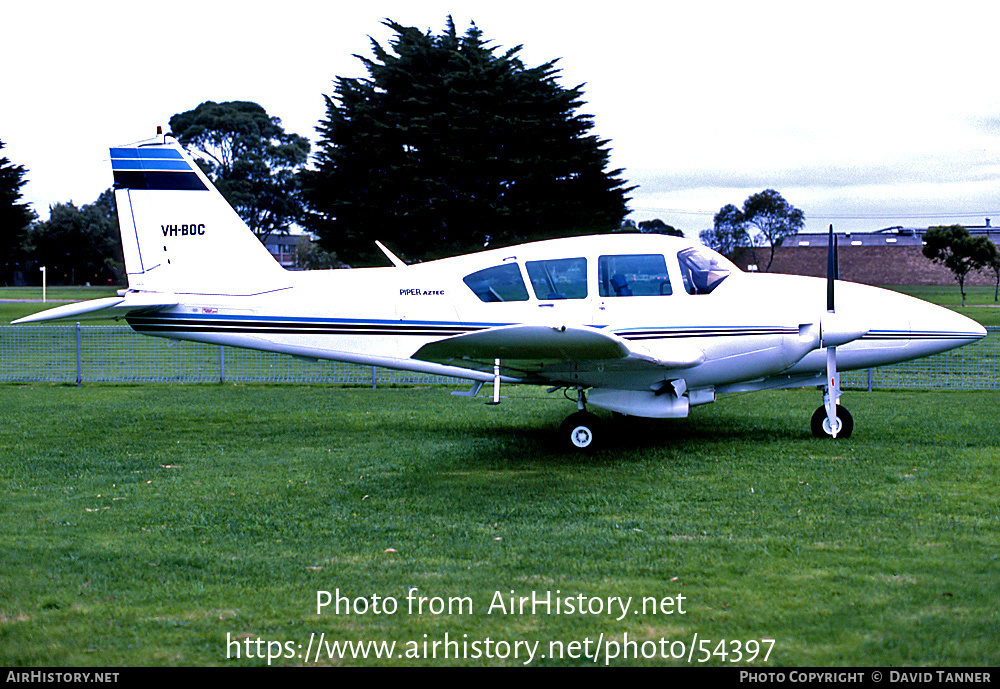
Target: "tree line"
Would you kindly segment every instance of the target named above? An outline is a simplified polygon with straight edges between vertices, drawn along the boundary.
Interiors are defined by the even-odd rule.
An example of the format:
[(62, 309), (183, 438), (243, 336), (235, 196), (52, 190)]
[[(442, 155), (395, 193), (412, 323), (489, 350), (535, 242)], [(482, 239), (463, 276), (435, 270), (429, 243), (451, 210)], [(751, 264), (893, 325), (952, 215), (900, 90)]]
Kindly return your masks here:
[[(729, 257), (741, 251), (746, 252), (762, 272), (770, 272), (776, 249), (786, 239), (799, 233), (804, 225), (804, 215), (802, 211), (787, 203), (777, 191), (769, 189), (748, 197), (741, 208), (731, 204), (724, 206), (714, 217), (713, 228), (702, 231), (699, 236), (703, 243)], [(922, 237), (922, 252), (925, 257), (951, 271), (960, 289), (962, 307), (966, 305), (965, 284), (970, 274), (981, 271), (992, 275), (994, 280), (994, 302), (1000, 301), (1000, 249), (986, 236), (972, 236), (963, 225), (929, 227)]]
[[(285, 131), (280, 121), (254, 102), (205, 103), (169, 118), (170, 129), (261, 241), (296, 225), (318, 237), (319, 246), (303, 259), (307, 267), (381, 262), (373, 241), (380, 239), (406, 260), (418, 261), (544, 238), (618, 231), (684, 234), (659, 220), (636, 222), (626, 220), (629, 191), (620, 170), (609, 170), (609, 142), (594, 136), (592, 116), (583, 113), (583, 86), (563, 88), (555, 60), (530, 68), (519, 57), (521, 46), (504, 51), (491, 44), (474, 24), (461, 36), (449, 16), (445, 30), (437, 35), (386, 20), (394, 35), (387, 48), (372, 40), (372, 57), (359, 57), (368, 76), (335, 79), (332, 95), (325, 95), (326, 115), (317, 126), (319, 138), (315, 152), (305, 138)], [(5, 163), (3, 184), (17, 217), (0, 226), (8, 257), (1, 279), (9, 283), (16, 267), (28, 272), (45, 264), (51, 280), (66, 282), (121, 282), (123, 269), (112, 190), (82, 208), (69, 203), (52, 206), (49, 219), (40, 223), (27, 206), (16, 204), (25, 169)], [(713, 234), (701, 238), (724, 253), (744, 245), (756, 251), (763, 243), (746, 232), (752, 226), (769, 243), (770, 257), (784, 235), (801, 227), (803, 215), (770, 190), (749, 199), (742, 210), (730, 205), (720, 211)]]
[[(384, 260), (373, 244), (378, 238), (409, 262), (546, 238), (618, 231), (684, 234), (659, 220), (626, 221), (629, 192), (622, 170), (609, 170), (610, 143), (593, 135), (593, 117), (583, 113), (583, 86), (565, 88), (558, 83), (557, 59), (531, 68), (520, 59), (521, 45), (502, 52), (474, 24), (461, 36), (450, 17), (438, 36), (386, 20), (394, 35), (387, 48), (372, 39), (372, 57), (359, 57), (368, 75), (356, 78), (336, 77), (332, 95), (325, 95), (326, 115), (317, 125), (318, 140), (315, 152), (305, 137), (284, 131), (281, 121), (253, 102), (205, 103), (169, 118), (170, 130), (261, 241), (297, 226), (311, 232), (319, 241), (302, 259), (303, 268), (374, 264)], [(32, 272), (44, 264), (51, 282), (123, 283), (124, 269), (112, 189), (88, 205), (56, 204), (44, 222), (20, 199), (27, 170), (0, 158), (0, 243), (5, 255), (0, 282), (37, 277)], [(771, 188), (748, 197), (741, 207), (726, 204), (714, 217), (713, 227), (700, 233), (701, 242), (728, 256), (743, 251), (764, 273), (772, 267), (776, 247), (803, 228), (805, 215)], [(990, 265), (989, 246), (969, 250), (953, 232), (945, 248), (930, 256), (954, 271), (964, 295), (964, 276)]]
[[(315, 152), (304, 137), (284, 131), (280, 120), (251, 102), (207, 103), (170, 117), (171, 134), (193, 154), (201, 168), (261, 240), (296, 225), (314, 234), (326, 255), (318, 260), (363, 265), (382, 261), (373, 244), (378, 238), (407, 260), (416, 261), (542, 238), (619, 230), (627, 213), (628, 188), (619, 170), (609, 170), (609, 143), (593, 135), (593, 118), (583, 112), (583, 86), (564, 88), (558, 82), (557, 60), (529, 67), (520, 58), (521, 45), (501, 52), (474, 24), (461, 35), (449, 16), (445, 30), (438, 35), (386, 21), (394, 33), (387, 48), (372, 40), (372, 57), (359, 57), (367, 72), (366, 78), (336, 77), (332, 95), (326, 95), (326, 115), (317, 126), (319, 137)], [(19, 198), (26, 171), (4, 159), (1, 236), (8, 257), (1, 280), (10, 281), (15, 271), (46, 265), (53, 281), (120, 281), (122, 260), (118, 237), (111, 190), (82, 208), (70, 203), (53, 206), (48, 220), (42, 222)]]

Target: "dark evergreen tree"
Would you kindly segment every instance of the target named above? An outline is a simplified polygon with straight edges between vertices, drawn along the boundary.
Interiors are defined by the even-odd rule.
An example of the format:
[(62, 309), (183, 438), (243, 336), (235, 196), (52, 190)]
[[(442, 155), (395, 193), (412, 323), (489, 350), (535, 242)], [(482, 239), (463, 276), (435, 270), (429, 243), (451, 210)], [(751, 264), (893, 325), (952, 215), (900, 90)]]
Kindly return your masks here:
[(93, 284), (122, 283), (124, 263), (113, 190), (108, 189), (94, 203), (78, 208), (72, 203), (58, 204), (51, 207), (48, 221), (35, 223), (28, 231), (27, 248), (33, 260), (40, 266), (46, 266), (49, 284)]
[(555, 60), (530, 69), (518, 57), (520, 46), (502, 53), (488, 43), (475, 25), (459, 37), (450, 16), (444, 33), (436, 36), (389, 21), (385, 22), (396, 34), (388, 50), (372, 40), (374, 59), (362, 58), (369, 78), (336, 78), (334, 96), (326, 96), (327, 118), (316, 127), (321, 136), (314, 171), (304, 173), (304, 189), (311, 212), (306, 221), (325, 247), (352, 264), (376, 258), (373, 243), (377, 238), (408, 259), (428, 259), (529, 240), (618, 229), (626, 213), (627, 190), (618, 170), (608, 172), (608, 143), (592, 135), (592, 116), (580, 114), (582, 87), (563, 89), (557, 82)]
[[(9, 284), (13, 278), (15, 270), (20, 269), (24, 257), (23, 246), (29, 226), (36, 218), (34, 211), (26, 204), (19, 202), (22, 197), (21, 188), (27, 181), (24, 177), (27, 171), (23, 166), (12, 164), (8, 157), (0, 157), (0, 251), (3, 257), (0, 263), (0, 284)], [(4, 143), (0, 140), (0, 151), (5, 147)]]
[(271, 233), (288, 233), (290, 225), (300, 222), (303, 211), (296, 173), (308, 160), (310, 143), (301, 135), (285, 133), (279, 118), (269, 116), (261, 105), (251, 102), (235, 102), (217, 103), (209, 101), (190, 111), (174, 115), (170, 120), (171, 131), (180, 143), (197, 151), (199, 164), (221, 193), (263, 243)]

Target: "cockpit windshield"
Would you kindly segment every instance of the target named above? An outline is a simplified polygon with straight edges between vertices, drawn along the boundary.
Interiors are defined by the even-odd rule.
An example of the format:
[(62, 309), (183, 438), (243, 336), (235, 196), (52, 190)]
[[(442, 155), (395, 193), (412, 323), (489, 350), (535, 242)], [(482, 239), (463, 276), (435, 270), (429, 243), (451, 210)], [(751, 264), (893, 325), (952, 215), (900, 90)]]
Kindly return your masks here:
[(680, 264), (683, 281), (686, 291), (690, 294), (709, 294), (721, 284), (730, 274), (738, 269), (726, 259), (717, 253), (703, 246), (695, 246), (678, 251), (678, 259)]

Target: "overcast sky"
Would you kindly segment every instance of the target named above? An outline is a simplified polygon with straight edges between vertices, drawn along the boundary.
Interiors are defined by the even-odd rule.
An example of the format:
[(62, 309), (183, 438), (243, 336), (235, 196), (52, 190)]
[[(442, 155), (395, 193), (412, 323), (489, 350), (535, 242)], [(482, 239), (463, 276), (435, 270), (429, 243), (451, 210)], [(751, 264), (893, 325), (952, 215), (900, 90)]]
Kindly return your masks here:
[(468, 0), (231, 2), (176, 0), (166, 3), (34, 0), (5, 4), (0, 32), (7, 58), (0, 76), (0, 154), (29, 169), (23, 195), (44, 218), (50, 205), (62, 202), (89, 203), (112, 184), (108, 147), (150, 137), (158, 124), (205, 101), (255, 100), (292, 131), (313, 139), (335, 76), (364, 76), (358, 55), (371, 56), (370, 37), (386, 45), (392, 33), (380, 24), (386, 18), (440, 34), (450, 13), (461, 33), (474, 21), (489, 39), (504, 49), (523, 44), (522, 58), (530, 67), (558, 58), (564, 87), (585, 84), (584, 95), (598, 135), (610, 141), (612, 163), (636, 189), (629, 204), (634, 221), (659, 218), (695, 237), (725, 203), (740, 205), (750, 194), (772, 187), (805, 213), (807, 231), (876, 229), (892, 225), (981, 224), (990, 216), (1000, 225), (1000, 93), (998, 85), (1000, 2), (792, 2), (630, 1)]

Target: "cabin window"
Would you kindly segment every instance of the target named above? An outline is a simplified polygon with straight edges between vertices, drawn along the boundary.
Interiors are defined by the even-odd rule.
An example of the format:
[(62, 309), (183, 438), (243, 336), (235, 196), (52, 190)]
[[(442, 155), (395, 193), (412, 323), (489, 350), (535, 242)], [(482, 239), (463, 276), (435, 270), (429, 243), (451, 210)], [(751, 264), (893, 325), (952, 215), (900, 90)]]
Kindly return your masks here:
[(704, 247), (692, 247), (679, 251), (677, 255), (680, 264), (682, 277), (685, 289), (689, 294), (709, 294), (716, 288), (734, 271), (735, 267), (720, 255)]
[(638, 255), (612, 255), (599, 257), (599, 291), (601, 297), (634, 296), (651, 296), (672, 295), (672, 288), (663, 254), (640, 254)]
[(467, 276), (463, 280), (482, 302), (496, 302), (525, 301), (529, 299), (529, 295), (517, 263), (508, 263), (478, 271)]
[(558, 259), (526, 262), (526, 269), (536, 297), (541, 300), (582, 299), (587, 298), (587, 265), (586, 258), (576, 258)]

